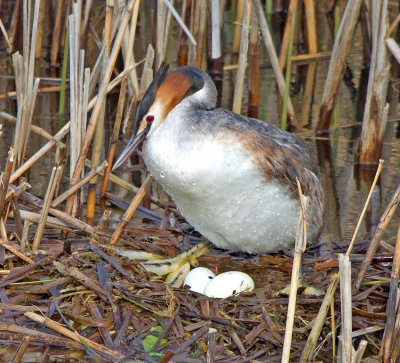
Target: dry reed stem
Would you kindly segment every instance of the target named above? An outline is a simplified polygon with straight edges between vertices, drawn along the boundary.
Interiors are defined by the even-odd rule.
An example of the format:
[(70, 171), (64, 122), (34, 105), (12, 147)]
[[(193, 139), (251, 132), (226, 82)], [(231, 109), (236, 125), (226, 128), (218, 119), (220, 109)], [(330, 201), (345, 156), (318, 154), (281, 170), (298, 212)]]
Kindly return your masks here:
[(388, 47), (392, 54), (395, 58), (398, 63), (400, 63), (400, 48), (394, 39), (390, 38), (386, 38), (388, 39), (385, 39), (386, 45)]
[[(47, 86), (49, 87), (45, 87), (39, 88), (37, 90), (37, 94), (42, 93), (47, 93), (56, 92), (60, 91), (61, 87), (59, 86)], [(0, 95), (0, 99), (12, 98), (13, 97), (17, 96), (17, 92), (15, 91), (11, 91), (1, 94)], [(35, 125), (30, 125), (33, 126)]]
[(10, 183), (13, 183), (24, 173), (35, 163), (46, 153), (58, 142), (59, 142), (68, 134), (70, 126), (69, 121), (56, 135), (41, 148), (16, 170), (15, 170), (10, 179)]
[(8, 188), (9, 183), (14, 162), (15, 158), (14, 152), (12, 147), (10, 147), (4, 172), (0, 175), (0, 218), (3, 218), (5, 214), (6, 208), (6, 199)]
[(241, 25), (239, 25), (243, 23), (244, 12), (245, 0), (239, 0), (237, 1), (236, 14), (236, 19), (235, 23), (233, 39), (232, 50), (233, 53), (239, 53), (241, 40), (241, 36), (242, 32)]
[(389, 223), (395, 212), (400, 201), (400, 184), (394, 193), (391, 200), (388, 205), (381, 217), (378, 225), (372, 238), (366, 254), (361, 265), (354, 283), (354, 290), (358, 291), (363, 280), (367, 270), (371, 263), (375, 253), (378, 247), (384, 231)]
[(59, 183), (61, 179), (62, 175), (62, 166), (54, 167), (53, 168), (50, 178), (49, 184), (43, 201), (43, 207), (41, 211), (37, 229), (32, 245), (32, 250), (38, 250), (42, 236), (45, 228), (47, 215), (50, 207), (50, 204), (53, 198), (56, 187)]
[[(53, 136), (45, 130), (43, 128), (33, 125), (30, 126), (32, 132), (33, 132), (43, 137), (48, 140), (52, 140)], [(2, 118), (5, 120), (14, 124), (16, 123), (17, 119), (16, 117), (4, 112), (1, 112), (0, 110), (0, 118)], [(64, 144), (61, 143), (61, 146), (64, 147)]]
[(10, 49), (11, 47), (11, 43), (6, 30), (2, 21), (0, 17), (0, 28), (3, 34), (4, 38), (5, 39), (7, 44), (7, 48)]
[[(311, 359), (313, 350), (315, 349), (316, 342), (322, 329), (323, 323), (327, 315), (328, 307), (332, 300), (338, 285), (339, 279), (337, 275), (334, 275), (331, 279), (331, 283), (329, 287), (333, 288), (329, 292), (327, 292), (316, 319), (315, 328), (314, 325), (312, 331), (304, 349), (304, 355), (302, 355), (301, 361), (305, 361)], [(350, 253), (353, 245), (359, 228), (363, 219), (363, 218), (374, 188), (379, 177), (382, 167), (382, 163), (380, 163), (373, 182), (371, 186), (370, 191), (364, 206), (362, 213), (361, 213), (355, 230), (347, 251), (346, 255), (347, 257)], [(399, 188), (400, 191), (400, 185)]]
[(388, 107), (386, 100), (390, 72), (390, 65), (385, 43), (387, 14), (387, 0), (373, 0), (371, 5), (376, 11), (372, 12), (372, 48), (371, 61), (365, 105), (361, 136), (358, 148), (358, 162), (362, 164), (376, 164), (380, 158), (387, 121)]
[(84, 185), (90, 181), (93, 177), (103, 172), (103, 171), (108, 165), (107, 161), (103, 161), (103, 163), (90, 171), (90, 172), (86, 174), (83, 178), (79, 180), (79, 182), (75, 184), (60, 195), (52, 201), (51, 205), (54, 209), (55, 208), (71, 195), (74, 193)]
[[(332, 296), (330, 305), (331, 309), (331, 324), (332, 344), (332, 358), (334, 359), (336, 355), (336, 333), (335, 314), (335, 310), (334, 297), (333, 299), (334, 293)], [(335, 291), (336, 291), (337, 286), (336, 284)], [(332, 282), (332, 277), (331, 280)]]
[(388, 34), (390, 36), (397, 27), (399, 25), (400, 21), (400, 14), (398, 14), (396, 18), (390, 26)]
[(381, 349), (380, 353), (383, 359), (383, 363), (389, 363), (391, 358), (393, 343), (394, 345), (395, 332), (396, 310), (398, 298), (398, 288), (400, 273), (400, 223), (399, 223), (397, 236), (392, 268), (390, 280), (390, 286), (389, 297), (387, 302), (386, 313), (387, 318), (386, 320), (385, 329), (382, 341)]
[(23, 314), (30, 319), (38, 323), (42, 324), (48, 328), (53, 330), (77, 342), (87, 346), (112, 357), (118, 358), (122, 358), (122, 354), (119, 352), (108, 348), (72, 331), (64, 327), (55, 321), (32, 312), (26, 312)]
[(313, 360), (313, 354), (321, 332), (326, 320), (326, 317), (334, 297), (339, 281), (339, 274), (335, 274), (330, 277), (330, 283), (326, 292), (325, 296), (318, 313), (313, 324), (312, 329), (309, 335), (305, 346), (303, 349), (301, 357), (299, 362), (305, 362)]
[(305, 212), (308, 207), (308, 198), (303, 195), (301, 186), (299, 180), (296, 178), (297, 183), (301, 209), (297, 228), (296, 237), (295, 253), (294, 254), (290, 287), (289, 299), (287, 312), (285, 332), (281, 363), (288, 363), (290, 358), (290, 352), (292, 337), (295, 312), (296, 306), (298, 282), (299, 278), (299, 271), (300, 273), (302, 255), (306, 247), (307, 239), (307, 230)]
[(380, 159), (379, 163), (375, 176), (368, 195), (366, 200), (362, 211), (357, 224), (351, 240), (346, 253), (347, 257), (351, 253), (355, 240), (365, 214), (371, 198), (372, 194), (380, 175), (384, 161)]
[(11, 23), (9, 33), (10, 34), (9, 39), (10, 46), (7, 50), (8, 53), (11, 54), (13, 50), (14, 42), (17, 32), (17, 28), (19, 21), (20, 11), (22, 4), (22, 0), (16, 0), (11, 20)]
[(169, 0), (163, 0), (164, 3), (170, 11), (171, 13), (174, 17), (177, 22), (186, 34), (189, 39), (194, 46), (198, 45), (197, 44), (197, 43), (190, 31), (185, 24)]
[[(101, 199), (105, 195), (110, 175), (115, 154), (116, 146), (118, 139), (122, 121), (122, 119), (127, 91), (127, 80), (125, 77), (122, 82), (119, 94), (117, 109), (110, 146), (107, 158), (108, 165), (104, 173), (100, 190)], [(140, 2), (137, 1), (134, 8), (129, 35), (128, 43), (126, 49), (127, 49), (127, 53), (125, 61), (125, 71), (133, 66), (132, 70), (136, 68), (136, 64), (130, 65), (133, 57), (133, 49), (137, 25), (137, 21)], [(137, 75), (135, 74), (131, 82), (136, 94), (140, 96), (140, 89), (135, 90), (135, 86), (137, 82)], [(145, 59), (144, 72), (150, 67), (152, 66), (147, 63), (148, 61), (149, 48)], [(153, 62), (154, 56), (154, 51), (151, 61), (151, 65)], [(143, 76), (141, 81), (143, 82)]]
[(248, 80), (248, 117), (258, 118), (259, 103), (260, 97), (260, 45), (258, 27), (258, 21), (255, 15), (255, 11), (253, 8), (251, 15), (250, 32), (249, 73)]
[[(97, 101), (93, 109), (89, 123), (87, 127), (86, 134), (81, 152), (76, 164), (76, 166), (71, 181), (71, 185), (75, 184), (79, 179), (81, 172), (83, 168), (87, 153), (89, 150), (96, 126), (102, 107), (105, 96), (106, 96), (109, 83), (119, 52), (123, 36), (129, 21), (133, 7), (135, 3), (135, 0), (129, 0), (129, 1), (124, 11), (118, 31), (108, 63), (107, 68), (99, 88)], [(69, 215), (71, 213), (74, 201), (74, 194), (67, 201), (66, 211)]]
[(52, 32), (52, 37), (50, 55), (50, 62), (51, 66), (56, 66), (57, 62), (58, 55), (60, 47), (61, 37), (59, 36), (63, 33), (61, 32), (62, 28), (63, 16), (64, 15), (63, 11), (65, 7), (65, 0), (60, 0), (56, 2), (57, 6), (54, 25), (54, 28)]
[[(279, 61), (277, 56), (270, 32), (265, 18), (262, 6), (260, 0), (252, 0), (254, 6), (256, 11), (261, 31), (264, 41), (265, 46), (268, 52), (276, 79), (280, 95), (282, 99), (284, 98), (285, 88), (285, 80), (283, 76), (282, 71), (279, 65)], [(293, 125), (297, 124), (293, 105), (289, 96), (287, 106), (287, 110), (289, 123)]]
[[(50, 228), (62, 229), (63, 230), (73, 231), (70, 224), (68, 224), (57, 218), (49, 216), (47, 216), (45, 220), (46, 226)], [(40, 217), (40, 213), (37, 213), (24, 210), (20, 210), (20, 212), (22, 220), (26, 221), (27, 225), (28, 228), (29, 226), (29, 222), (38, 224)], [(24, 223), (24, 229), (26, 228)], [(21, 240), (23, 239), (22, 237)]]
[(9, 243), (0, 239), (0, 245), (21, 259), (30, 264), (34, 264), (35, 262), (30, 258), (26, 256), (22, 253), (19, 251)]
[(346, 7), (335, 41), (330, 62), (320, 109), (318, 124), (316, 130), (319, 133), (328, 132), (332, 114), (334, 108), (336, 97), (345, 68), (346, 63), (346, 59), (350, 46), (354, 30), (357, 23), (359, 10), (362, 0), (348, 0)]
[[(35, 163), (57, 143), (61, 143), (61, 147), (65, 145), (60, 142), (70, 131), (70, 120), (57, 133), (54, 137), (53, 137), (43, 130), (33, 125), (30, 126), (33, 131), (41, 134), (44, 138), (49, 138), (49, 142), (47, 143), (33, 155), (11, 175), (10, 183), (13, 183), (25, 172)], [(107, 88), (107, 92), (109, 92), (126, 76), (127, 72), (123, 71), (114, 81), (110, 83), (109, 87)], [(4, 118), (8, 121), (14, 122), (15, 119), (1, 111), (0, 116)], [(89, 102), (88, 109), (89, 110), (93, 108), (97, 99), (97, 95)], [(127, 70), (129, 71), (138, 66), (141, 62), (135, 64)], [(120, 76), (123, 74), (122, 78)]]
[[(314, 87), (317, 64), (315, 62), (311, 62), (308, 66), (305, 84), (304, 88), (301, 112), (301, 121), (303, 125), (307, 124), (311, 114), (311, 110), (313, 98), (313, 91)], [(317, 45), (316, 24), (314, 2), (313, 0), (304, 0), (305, 15), (307, 32), (307, 37), (308, 53), (312, 55), (316, 54), (318, 50)], [(292, 56), (292, 64), (294, 61), (294, 56)]]
[(249, 26), (251, 10), (251, 3), (249, 0), (245, 0), (244, 12), (241, 37), (239, 56), (238, 63), (238, 68), (236, 76), (234, 91), (232, 111), (239, 114), (241, 113), (242, 100), (243, 96), (244, 85), (246, 66), (248, 54), (249, 38)]
[(286, 65), (289, 47), (290, 35), (290, 29), (292, 25), (292, 19), (295, 14), (297, 6), (297, 1), (299, 0), (290, 0), (288, 8), (288, 11), (286, 20), (285, 25), (284, 32), (281, 43), (281, 51), (279, 59), (279, 64), (282, 71), (284, 70)]
[(78, 280), (82, 284), (97, 294), (104, 302), (108, 302), (107, 298), (107, 294), (104, 288), (95, 281), (88, 277), (76, 268), (74, 267), (69, 267), (57, 261), (53, 261), (53, 264), (59, 272), (65, 276), (70, 276)]
[(352, 305), (351, 282), (351, 263), (348, 255), (339, 254), (339, 265), (340, 285), (341, 307), (342, 330), (341, 334), (342, 352), (342, 362), (352, 362), (352, 353), (353, 349), (352, 342)]
[(13, 363), (18, 363), (22, 361), (23, 356), (28, 348), (30, 343), (30, 337), (28, 336), (26, 336), (22, 338), (22, 340), (17, 349), (12, 360)]
[(123, 231), (123, 230), (132, 217), (137, 208), (151, 186), (153, 181), (153, 177), (149, 174), (146, 178), (130, 205), (124, 214), (122, 219), (120, 223), (114, 232), (110, 240), (110, 244), (115, 244), (119, 238)]
[[(60, 219), (70, 225), (74, 227), (91, 235), (96, 233), (96, 229), (80, 220), (69, 215), (64, 212), (58, 210), (50, 207), (49, 212), (52, 215)], [(41, 209), (43, 204), (42, 200), (39, 198), (34, 196), (27, 192), (23, 192), (19, 198), (24, 202), (33, 205), (37, 209)], [(13, 186), (9, 186), (13, 189), (16, 188)]]

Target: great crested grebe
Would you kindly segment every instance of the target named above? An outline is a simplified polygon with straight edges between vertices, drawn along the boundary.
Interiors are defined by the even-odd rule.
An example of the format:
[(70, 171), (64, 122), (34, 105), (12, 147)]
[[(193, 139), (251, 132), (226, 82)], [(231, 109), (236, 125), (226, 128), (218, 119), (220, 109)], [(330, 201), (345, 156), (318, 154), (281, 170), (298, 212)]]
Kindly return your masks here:
[(208, 74), (197, 68), (190, 66), (181, 67), (166, 76), (168, 66), (161, 66), (139, 106), (136, 117), (139, 124), (137, 132), (132, 138), (115, 163), (114, 170), (126, 160), (144, 140), (143, 159), (149, 171), (170, 196), (190, 224), (216, 246), (223, 249), (253, 253), (275, 252), (293, 247), (300, 210), (296, 179), (300, 181), (304, 194), (310, 198), (306, 214), (308, 240), (314, 241), (319, 237), (323, 222), (324, 210), (324, 195), (321, 185), (313, 171), (313, 164), (307, 146), (295, 136), (268, 123), (236, 114), (224, 109), (216, 109), (217, 90)]

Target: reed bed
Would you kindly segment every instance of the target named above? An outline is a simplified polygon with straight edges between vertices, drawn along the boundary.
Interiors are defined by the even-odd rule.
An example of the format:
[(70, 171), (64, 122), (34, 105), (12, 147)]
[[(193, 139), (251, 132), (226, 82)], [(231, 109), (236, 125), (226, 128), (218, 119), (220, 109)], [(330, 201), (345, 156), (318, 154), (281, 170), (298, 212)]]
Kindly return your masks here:
[[(364, 5), (358, 0), (347, 0), (337, 35), (330, 51), (319, 50), (315, 1), (289, 1), (281, 45), (277, 44), (271, 32), (270, 12), (281, 3), (267, 0), (267, 11), (260, 0), (238, 0), (231, 3), (233, 38), (229, 45), (224, 30), (225, 1), (108, 1), (101, 9), (92, 1), (16, 0), (0, 17), (0, 27), (13, 69), (15, 88), (0, 95), (0, 101), (15, 98), (16, 114), (0, 111), (0, 120), (13, 127), (13, 142), (5, 139), (0, 124), (0, 140), (9, 150), (0, 179), (0, 295), (0, 346), (2, 357), (17, 362), (27, 357), (79, 360), (89, 356), (106, 361), (172, 361), (209, 362), (324, 361), (359, 362), (367, 355), (371, 361), (395, 362), (399, 359), (400, 314), (398, 292), (400, 273), (400, 230), (390, 244), (382, 238), (390, 222), (396, 221), (396, 209), (400, 200), (400, 186), (396, 188), (369, 242), (357, 239), (359, 228), (373, 200), (382, 167), (383, 136), (391, 116), (386, 101), (391, 63), (400, 60), (400, 50), (395, 32), (399, 25), (400, 15), (388, 20), (389, 5), (386, 0), (373, 0)], [(364, 55), (369, 54), (369, 76), (357, 164), (361, 170), (366, 163), (374, 173), (368, 181), (368, 194), (351, 241), (333, 241), (324, 235), (316, 245), (305, 248), (306, 222), (299, 217), (297, 242), (293, 259), (284, 254), (261, 256), (256, 261), (244, 255), (212, 250), (198, 259), (200, 264), (218, 271), (237, 269), (251, 274), (256, 282), (256, 291), (224, 299), (211, 299), (183, 288), (176, 288), (119, 255), (118, 249), (128, 249), (174, 257), (199, 241), (172, 202), (163, 195), (138, 158), (124, 170), (134, 172), (134, 183), (130, 183), (110, 171), (123, 139), (128, 139), (135, 128), (133, 121), (136, 109), (156, 70), (165, 61), (181, 65), (190, 64), (208, 70), (221, 94), (227, 74), (234, 80), (233, 111), (242, 113), (247, 102), (249, 115), (256, 118), (264, 98), (260, 89), (260, 69), (272, 67), (284, 126), (301, 131), (308, 126), (308, 134), (326, 134), (330, 131), (331, 118), (345, 69), (358, 18), (365, 22), (363, 30), (369, 29), (371, 42), (362, 44)], [(32, 123), (39, 92), (59, 92), (60, 106), (68, 95), (66, 122), (54, 133)], [(311, 116), (318, 60), (329, 59), (329, 67), (317, 121)], [(32, 193), (29, 171), (54, 149), (44, 182), (46, 186), (43, 198)], [(39, 70), (34, 66), (48, 45), (48, 63), (63, 80), (56, 87), (40, 87)], [(307, 69), (300, 117), (296, 118), (290, 90), (298, 68), (305, 64)], [(306, 281), (326, 293), (322, 298), (296, 295), (301, 257), (308, 271)], [(330, 139), (316, 141), (322, 146), (319, 161), (326, 162), (331, 152)], [(44, 140), (39, 150), (30, 150), (29, 141), (34, 133)], [(298, 54), (295, 44), (301, 37), (306, 40), (306, 54)], [(125, 211), (117, 224), (110, 221), (114, 214), (112, 207)], [(291, 279), (290, 297), (276, 295)], [(52, 32), (46, 41), (45, 35), (46, 17), (50, 13)], [(108, 141), (104, 126), (108, 119), (113, 121)], [(142, 45), (145, 32), (151, 33), (151, 44)], [(117, 195), (122, 189), (136, 196), (126, 198)], [(231, 58), (223, 55), (228, 44), (232, 50)], [(365, 14), (367, 4), (372, 17)], [(329, 205), (328, 215), (336, 207)], [(305, 200), (300, 217), (308, 204)]]

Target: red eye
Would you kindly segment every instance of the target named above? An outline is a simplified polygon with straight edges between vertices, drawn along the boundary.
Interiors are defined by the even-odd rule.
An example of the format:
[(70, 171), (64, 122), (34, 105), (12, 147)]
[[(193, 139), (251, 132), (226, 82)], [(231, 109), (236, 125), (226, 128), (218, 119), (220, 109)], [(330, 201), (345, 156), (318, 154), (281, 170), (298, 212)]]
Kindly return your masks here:
[(146, 116), (146, 121), (150, 123), (151, 122), (154, 120), (154, 116), (153, 115), (150, 115)]

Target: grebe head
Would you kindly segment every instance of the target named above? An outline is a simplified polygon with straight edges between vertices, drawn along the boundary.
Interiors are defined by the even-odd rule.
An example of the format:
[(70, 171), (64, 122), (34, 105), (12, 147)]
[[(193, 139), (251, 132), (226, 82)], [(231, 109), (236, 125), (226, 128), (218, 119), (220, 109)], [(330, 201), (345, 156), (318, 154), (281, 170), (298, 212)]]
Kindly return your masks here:
[(186, 107), (210, 110), (216, 107), (217, 92), (216, 88), (212, 80), (207, 73), (195, 67), (189, 66), (181, 67), (167, 76), (168, 65), (162, 64), (145, 94), (137, 110), (136, 117), (136, 129), (134, 134), (125, 148), (114, 164), (113, 170), (115, 170), (124, 163), (146, 138), (150, 136), (164, 121), (171, 110), (179, 104)]

